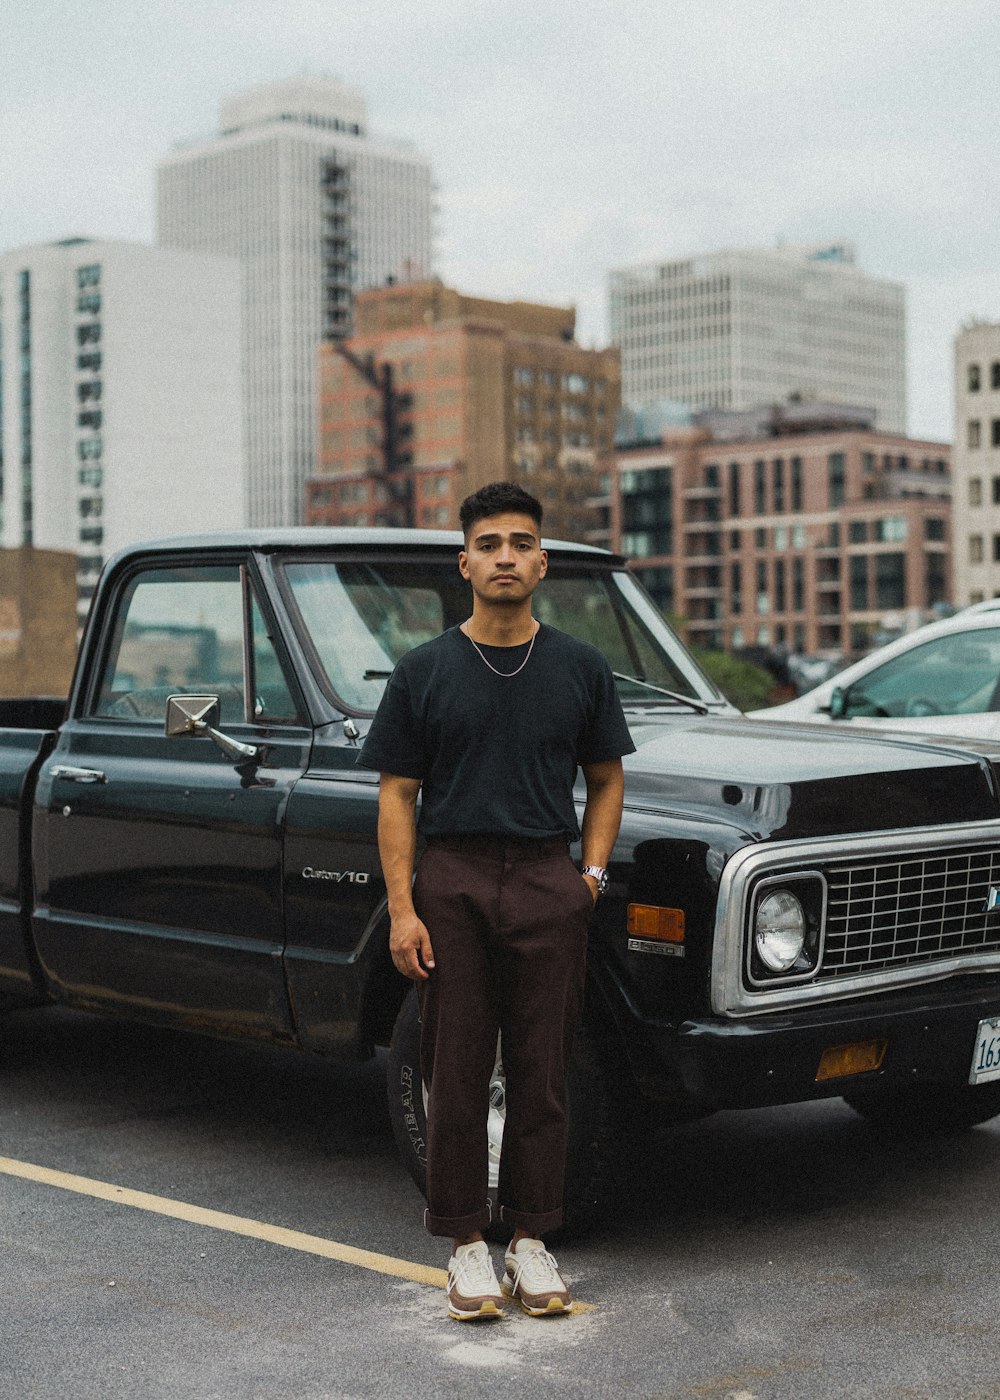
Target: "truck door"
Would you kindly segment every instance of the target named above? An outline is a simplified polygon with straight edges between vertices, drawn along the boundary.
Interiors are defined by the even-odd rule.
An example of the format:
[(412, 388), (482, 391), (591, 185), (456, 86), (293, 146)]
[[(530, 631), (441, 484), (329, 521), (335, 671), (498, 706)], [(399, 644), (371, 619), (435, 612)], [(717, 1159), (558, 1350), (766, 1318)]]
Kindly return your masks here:
[[(293, 1031), (283, 976), (282, 841), (284, 815), (290, 791), (307, 765), (311, 734), (245, 564), (147, 558), (117, 582), (87, 681), (55, 751), (42, 767), (34, 812), (33, 850), (37, 887), (33, 928), (41, 964), (56, 996), (68, 1002), (214, 1031), (275, 1039), (292, 1039)], [(218, 732), (258, 751), (254, 758), (224, 753), (209, 735), (166, 737), (166, 699), (179, 693), (219, 697)]]

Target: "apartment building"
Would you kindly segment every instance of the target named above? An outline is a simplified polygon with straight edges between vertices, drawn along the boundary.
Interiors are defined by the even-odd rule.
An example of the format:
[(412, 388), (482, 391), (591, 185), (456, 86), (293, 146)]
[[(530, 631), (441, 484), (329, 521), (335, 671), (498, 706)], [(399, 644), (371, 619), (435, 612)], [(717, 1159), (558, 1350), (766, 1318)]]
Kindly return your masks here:
[(76, 238), (53, 244), (12, 250), (0, 256), (0, 463), (2, 470), (0, 544), (9, 549), (28, 546), (76, 554), (80, 613), (85, 613), (103, 562), (119, 547), (167, 534), (246, 524), (240, 365), (240, 269), (235, 260), (127, 243)]
[(950, 446), (877, 431), (862, 413), (841, 413), (836, 405), (798, 404), (759, 412), (755, 423), (743, 415), (713, 414), (687, 427), (668, 428), (655, 440), (637, 434), (619, 439), (615, 468), (614, 538), (662, 609), (682, 619), (693, 644), (729, 651), (758, 646), (805, 654), (863, 652), (879, 638), (919, 625), (950, 599)]
[(793, 395), (870, 408), (878, 431), (905, 433), (905, 299), (902, 284), (866, 275), (856, 264), (854, 247), (847, 242), (828, 245), (726, 250), (615, 270), (608, 279), (611, 341), (621, 348), (623, 401), (634, 408), (672, 399), (692, 409), (741, 410), (783, 401)]
[(431, 280), (361, 292), (355, 300), (356, 332), (348, 342), (320, 349), (320, 443), (316, 474), (307, 486), (306, 521), (317, 524), (380, 524), (455, 527), (459, 502), (490, 480), (516, 479), (542, 501), (548, 536), (603, 543), (610, 541), (607, 501), (609, 483), (600, 464), (611, 450), (615, 418), (621, 400), (617, 351), (584, 349), (574, 341), (574, 309), (470, 297)]
[(953, 519), (955, 602), (959, 607), (1000, 595), (1000, 323), (976, 322), (963, 327), (954, 343), (955, 435), (953, 454)]
[(159, 163), (157, 174), (157, 237), (161, 245), (236, 256), (244, 269), (244, 375), (250, 524), (265, 526), (302, 523), (305, 480), (314, 472), (316, 456), (316, 350), (320, 343), (351, 334), (354, 292), (396, 278), (429, 275), (431, 270), (433, 193), (430, 164), (410, 146), (370, 134), (364, 95), (329, 78), (302, 76), (244, 92), (222, 104), (219, 135), (176, 150)]

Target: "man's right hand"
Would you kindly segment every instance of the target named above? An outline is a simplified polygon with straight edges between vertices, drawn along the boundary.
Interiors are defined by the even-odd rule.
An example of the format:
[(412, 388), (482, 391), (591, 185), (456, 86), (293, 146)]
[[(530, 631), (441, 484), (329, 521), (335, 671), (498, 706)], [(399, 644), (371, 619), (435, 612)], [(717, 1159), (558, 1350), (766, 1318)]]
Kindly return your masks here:
[(416, 981), (425, 980), (434, 967), (433, 949), (427, 928), (414, 911), (391, 918), (389, 947), (394, 966), (406, 977)]

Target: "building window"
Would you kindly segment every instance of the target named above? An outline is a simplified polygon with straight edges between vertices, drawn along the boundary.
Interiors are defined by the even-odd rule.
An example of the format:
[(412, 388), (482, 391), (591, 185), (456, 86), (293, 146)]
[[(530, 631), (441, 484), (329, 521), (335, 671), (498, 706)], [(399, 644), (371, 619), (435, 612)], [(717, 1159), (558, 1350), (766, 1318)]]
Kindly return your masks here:
[(991, 444), (994, 448), (1000, 446), (1000, 419), (993, 419), (991, 422)]
[(939, 517), (926, 517), (924, 524), (924, 535), (926, 540), (931, 541), (943, 541), (945, 538), (945, 522), (943, 518)]
[(784, 459), (776, 458), (773, 462), (773, 508), (775, 513), (783, 513), (785, 509), (784, 485), (785, 481), (784, 470)]
[(868, 555), (850, 555), (849, 562), (850, 608), (855, 611), (865, 611), (869, 606), (868, 563)]
[(1000, 535), (994, 534), (992, 538), (992, 549), (993, 561), (1000, 563)]
[(79, 427), (83, 427), (97, 429), (102, 426), (102, 412), (99, 410), (88, 410), (78, 414), (77, 423)]
[(875, 538), (880, 542), (889, 542), (900, 543), (905, 542), (907, 535), (907, 522), (905, 517), (890, 517), (876, 522), (875, 531)]
[(77, 278), (78, 288), (81, 289), (98, 286), (101, 280), (101, 265), (87, 265), (77, 269)]
[(78, 326), (76, 330), (76, 337), (79, 345), (91, 344), (100, 342), (101, 336), (101, 326), (99, 322), (87, 324)]
[(95, 314), (101, 311), (101, 297), (99, 293), (84, 293), (78, 297), (77, 304), (77, 312), (80, 314)]
[(828, 460), (828, 478), (829, 504), (831, 508), (839, 507), (844, 503), (845, 495), (845, 458), (842, 452), (829, 453)]
[(566, 374), (563, 379), (563, 387), (565, 391), (577, 394), (583, 394), (588, 392), (590, 386), (587, 378), (579, 374)]
[(981, 385), (980, 366), (977, 364), (969, 364), (967, 368), (967, 386), (969, 392), (979, 392)]
[(848, 526), (848, 541), (853, 544), (866, 543), (868, 538), (867, 521), (861, 520), (851, 520)]
[(740, 462), (730, 462), (728, 468), (728, 513), (736, 518), (741, 513)]
[(802, 461), (800, 457), (792, 457), (791, 462), (791, 508), (793, 512), (799, 512), (803, 509), (802, 490)]
[(788, 534), (787, 527), (781, 526), (777, 526), (774, 530), (774, 548), (779, 551), (787, 549), (788, 545)]
[(758, 615), (766, 615), (770, 610), (770, 596), (768, 587), (767, 568), (766, 561), (761, 560), (756, 563), (756, 611)]
[(525, 367), (517, 367), (514, 371), (514, 383), (519, 387), (529, 387), (533, 385), (534, 381), (534, 372), (531, 368)]
[(905, 606), (905, 555), (901, 553), (875, 555), (876, 591), (876, 606), (882, 609), (898, 609)]
[(767, 546), (767, 530), (761, 527), (757, 527), (754, 533), (754, 541), (756, 549), (765, 549)]
[(983, 535), (971, 535), (968, 540), (968, 551), (970, 564), (982, 564), (984, 556), (983, 542)]
[(991, 365), (990, 375), (991, 389), (1000, 389), (1000, 361), (994, 361)]
[(979, 478), (969, 478), (968, 485), (969, 505), (974, 508), (982, 505), (982, 480)]
[(786, 609), (786, 565), (784, 559), (775, 560), (774, 573), (775, 610), (779, 613), (784, 613)]
[(980, 420), (969, 419), (967, 423), (967, 445), (969, 449), (976, 449), (980, 447), (981, 443), (981, 425)]
[[(792, 562), (792, 610), (798, 613), (805, 611), (804, 596), (804, 560), (800, 557), (795, 557)], [(802, 644), (798, 642), (799, 650)]]
[(766, 506), (765, 463), (762, 459), (754, 462), (754, 512), (759, 515), (765, 513)]
[(735, 562), (730, 567), (730, 612), (734, 615), (739, 615), (742, 610), (742, 570), (739, 562)]
[(101, 370), (102, 360), (101, 352), (88, 352), (77, 356), (77, 369), (83, 371), (97, 371)]

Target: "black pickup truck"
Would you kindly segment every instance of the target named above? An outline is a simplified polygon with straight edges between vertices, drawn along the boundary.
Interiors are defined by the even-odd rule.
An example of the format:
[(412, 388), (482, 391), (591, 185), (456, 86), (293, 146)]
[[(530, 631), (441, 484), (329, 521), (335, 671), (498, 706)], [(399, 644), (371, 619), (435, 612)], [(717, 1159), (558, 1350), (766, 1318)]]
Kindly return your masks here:
[[(455, 565), (459, 536), (440, 532), (312, 529), (180, 538), (119, 553), (104, 570), (85, 632), (70, 699), (0, 702), (0, 1008), (49, 1002), (227, 1037), (249, 1037), (332, 1058), (362, 1058), (387, 1045), (390, 1113), (408, 1167), (420, 1183), (424, 1149), (415, 998), (388, 958), (386, 903), (376, 844), (377, 776), (355, 765), (359, 745), (395, 661), (408, 649), (468, 616), (471, 599)], [(587, 1003), (572, 1069), (568, 1207), (579, 1218), (601, 1200), (627, 1127), (714, 1111), (842, 1095), (863, 1115), (915, 1131), (964, 1128), (1000, 1112), (1000, 748), (744, 720), (700, 671), (617, 557), (584, 546), (553, 544), (536, 615), (599, 646), (615, 670), (637, 751), (626, 760), (626, 807), (607, 894), (594, 910)], [(493, 1157), (501, 1151), (504, 1082), (500, 1046), (490, 1114)]]

